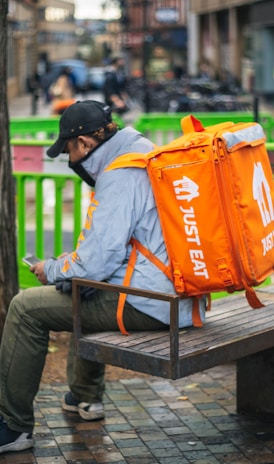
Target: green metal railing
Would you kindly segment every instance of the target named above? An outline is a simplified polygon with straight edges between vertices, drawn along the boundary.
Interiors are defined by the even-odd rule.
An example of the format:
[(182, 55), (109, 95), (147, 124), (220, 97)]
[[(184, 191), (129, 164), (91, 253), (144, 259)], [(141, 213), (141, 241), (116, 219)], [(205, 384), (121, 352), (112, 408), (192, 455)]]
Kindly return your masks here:
[[(14, 142), (18, 144), (23, 141), (32, 145), (42, 145), (46, 142), (49, 146), (57, 136), (59, 129), (59, 116), (43, 117), (36, 116), (25, 118), (15, 118), (10, 121), (10, 132), (11, 144)], [(157, 143), (162, 144), (166, 143), (182, 134), (180, 123), (181, 118), (188, 115), (190, 113), (150, 113), (140, 115), (134, 123), (134, 127)], [(206, 113), (195, 113), (195, 117), (201, 121), (205, 127), (226, 121), (239, 122), (250, 122), (254, 120), (254, 114), (251, 112), (226, 112), (214, 113), (208, 112)], [(274, 119), (272, 115), (267, 113), (261, 113), (258, 120), (264, 129), (266, 136), (268, 142), (274, 142)], [(120, 128), (124, 127), (124, 122), (119, 116), (113, 115), (114, 119), (119, 125)]]
[[(70, 249), (65, 251), (72, 251), (76, 244), (83, 222), (86, 206), (86, 202), (83, 196), (82, 185), (82, 180), (74, 175), (53, 175), (30, 173), (23, 173), (15, 172), (14, 176), (16, 180), (16, 200), (17, 222), (17, 245), (19, 284), (21, 288), (39, 285), (36, 278), (29, 272), (29, 268), (22, 261), (22, 257), (29, 253), (33, 253), (42, 259), (60, 255), (64, 250), (64, 233), (69, 234)], [(53, 203), (48, 207), (46, 201), (49, 197), (49, 192)], [(69, 190), (71, 199), (67, 202), (68, 188)], [(66, 211), (69, 204), (69, 212)]]
[[(175, 138), (183, 134), (180, 124), (180, 119), (190, 114), (188, 113), (150, 113), (148, 114), (142, 114), (135, 122), (134, 127), (154, 142), (159, 145), (168, 143)], [(250, 122), (254, 121), (254, 114), (251, 112), (226, 112), (214, 113), (209, 112), (205, 113), (194, 113), (195, 118), (199, 119), (205, 127), (228, 121), (236, 123), (241, 122)], [(269, 114), (261, 113), (259, 117), (259, 122), (262, 126), (265, 132), (266, 136), (268, 142), (274, 142), (274, 118)]]
[[(32, 143), (39, 143), (39, 141), (48, 142), (49, 145), (56, 139), (59, 132), (59, 122), (60, 116), (51, 116), (47, 117), (31, 116), (33, 117), (19, 118), (15, 118), (11, 119), (9, 127), (10, 133), (11, 145), (15, 141), (17, 143), (23, 140), (27, 140)], [(124, 127), (124, 122), (118, 115), (114, 114), (113, 116), (113, 120), (118, 123), (120, 128)]]

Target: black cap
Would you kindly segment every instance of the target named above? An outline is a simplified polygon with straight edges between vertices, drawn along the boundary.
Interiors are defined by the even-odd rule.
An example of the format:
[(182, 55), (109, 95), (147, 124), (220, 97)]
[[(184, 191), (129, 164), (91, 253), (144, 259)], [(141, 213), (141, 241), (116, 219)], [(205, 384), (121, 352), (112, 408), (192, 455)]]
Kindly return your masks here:
[(110, 107), (107, 105), (97, 101), (87, 100), (83, 101), (79, 101), (69, 106), (62, 115), (59, 122), (59, 136), (55, 143), (47, 150), (47, 155), (52, 158), (57, 157), (63, 151), (68, 139), (75, 138), (80, 135), (89, 134), (101, 128), (106, 127), (108, 123), (112, 122), (111, 111)]

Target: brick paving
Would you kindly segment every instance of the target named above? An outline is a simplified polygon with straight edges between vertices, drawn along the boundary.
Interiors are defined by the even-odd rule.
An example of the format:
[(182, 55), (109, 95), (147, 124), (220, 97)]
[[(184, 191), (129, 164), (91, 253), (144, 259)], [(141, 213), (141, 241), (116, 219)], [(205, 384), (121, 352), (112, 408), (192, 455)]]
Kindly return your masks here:
[(35, 401), (35, 412), (36, 424), (35, 428), (36, 444), (33, 449), (15, 453), (0, 454), (0, 464), (157, 464), (245, 464), (249, 463), (274, 464), (274, 418), (260, 419), (236, 414), (235, 393), (235, 366), (231, 364), (211, 369), (177, 381), (170, 381), (156, 377), (128, 378), (107, 382), (104, 401), (106, 413), (105, 420), (93, 422), (83, 421), (78, 414), (65, 412), (61, 407), (61, 399), (68, 386), (61, 384), (42, 385)]

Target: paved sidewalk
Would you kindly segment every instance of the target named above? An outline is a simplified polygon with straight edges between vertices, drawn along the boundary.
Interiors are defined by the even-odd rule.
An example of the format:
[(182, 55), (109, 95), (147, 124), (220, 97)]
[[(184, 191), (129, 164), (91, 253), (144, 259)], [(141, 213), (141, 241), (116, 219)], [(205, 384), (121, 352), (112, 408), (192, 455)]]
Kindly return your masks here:
[[(11, 99), (9, 103), (9, 112), (10, 118), (17, 117), (28, 117), (32, 116), (32, 96), (29, 94), (24, 94)], [(37, 116), (49, 116), (51, 113), (51, 104), (46, 104), (42, 97), (38, 99), (37, 106)], [(85, 96), (79, 95), (75, 98), (81, 100), (86, 99), (91, 99), (101, 101), (103, 101), (103, 98), (100, 92), (90, 91)], [(259, 104), (259, 111), (274, 114), (274, 105), (267, 102), (261, 98)], [(139, 116), (138, 115), (142, 112), (140, 107), (137, 107), (124, 115), (123, 119), (125, 118), (126, 122), (130, 122), (134, 119), (135, 115)]]
[[(20, 117), (29, 117), (33, 116), (32, 113), (32, 96), (29, 94), (24, 94), (13, 98), (10, 100), (8, 105), (9, 111), (9, 118)], [(51, 104), (46, 104), (42, 98), (39, 98), (37, 105), (37, 111), (36, 116), (49, 116), (51, 113)]]
[(35, 401), (36, 431), (36, 447), (22, 452), (0, 455), (0, 464), (103, 464), (221, 464), (274, 463), (274, 421), (257, 419), (250, 417), (237, 415), (235, 411), (235, 365), (227, 365), (208, 370), (181, 380), (169, 381), (154, 377), (121, 379), (107, 382), (105, 401), (106, 416), (104, 420), (95, 422), (84, 422), (77, 414), (64, 412), (61, 408), (61, 398), (68, 387), (58, 384), (42, 385)]
[[(8, 105), (9, 109), (9, 114), (10, 118), (16, 117), (49, 116), (51, 115), (52, 108), (51, 103), (46, 103), (44, 98), (40, 97), (37, 102), (37, 108), (35, 116), (32, 113), (32, 95), (27, 93), (15, 97), (10, 100)], [(76, 95), (75, 98), (77, 100), (90, 99), (102, 101), (102, 95), (98, 92), (89, 92), (84, 96), (80, 95)]]
[[(20, 117), (18, 118), (27, 117), (34, 117), (32, 114), (32, 98), (30, 94), (24, 94), (10, 100), (9, 105), (9, 117), (11, 118)], [(51, 104), (45, 103), (44, 98), (39, 98), (37, 105), (37, 111), (36, 116), (41, 117), (46, 116), (51, 116)], [(122, 118), (126, 125), (131, 124), (138, 117), (141, 112), (141, 108), (136, 105), (129, 112), (122, 116)], [(91, 91), (84, 96), (80, 95), (76, 96), (76, 100), (93, 99), (91, 100), (103, 101), (102, 96), (99, 92)]]

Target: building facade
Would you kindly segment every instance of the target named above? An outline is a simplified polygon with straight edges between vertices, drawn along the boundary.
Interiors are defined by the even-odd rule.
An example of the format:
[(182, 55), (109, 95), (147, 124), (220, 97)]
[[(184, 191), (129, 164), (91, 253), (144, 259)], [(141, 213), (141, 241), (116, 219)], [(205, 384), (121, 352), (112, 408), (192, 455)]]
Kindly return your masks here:
[[(270, 97), (274, 96), (274, 0), (121, 0), (121, 19), (112, 21), (106, 21), (106, 31), (95, 37), (94, 48), (106, 51), (103, 58), (121, 51), (127, 59), (127, 66), (132, 76), (144, 75), (151, 80), (159, 80), (188, 73), (191, 77), (206, 73), (213, 78), (233, 80), (238, 83), (247, 91), (261, 93)], [(36, 73), (43, 74), (51, 61), (66, 58), (74, 58), (77, 54), (77, 43), (74, 0), (10, 0), (8, 18), (8, 97), (26, 92), (28, 79)]]
[(8, 98), (24, 93), (28, 90), (29, 83), (34, 79), (35, 75), (44, 73), (50, 61), (67, 58), (74, 58), (77, 51), (77, 46), (75, 32), (74, 10), (75, 10), (74, 0), (9, 0), (8, 23)]
[(207, 71), (210, 76), (225, 79), (232, 79), (239, 83), (246, 91), (267, 95), (274, 95), (274, 56), (273, 52), (274, 46), (274, 0), (189, 0), (189, 6), (190, 12), (189, 16), (193, 26), (190, 32), (196, 47), (189, 48), (188, 60), (188, 66), (191, 73), (197, 73), (202, 69)]
[(187, 57), (187, 23), (186, 0), (127, 0), (122, 3), (122, 16), (121, 20), (122, 26), (122, 30), (119, 35), (119, 47), (129, 56), (131, 61), (130, 66), (132, 74), (137, 76), (145, 73), (151, 79), (158, 79), (171, 77), (173, 73), (180, 73), (186, 71)]
[(37, 33), (39, 57), (48, 61), (52, 61), (69, 58), (74, 58), (77, 51), (77, 46), (75, 32), (75, 20), (74, 15), (75, 9), (74, 0), (68, 0), (64, 1), (56, 0), (38, 0), (37, 9), (37, 17), (38, 21), (37, 25), (38, 29), (38, 35)]
[(7, 52), (8, 56), (8, 83), (8, 98), (26, 90), (26, 80), (29, 73), (33, 73), (35, 69), (35, 65), (37, 57), (35, 45), (37, 41), (36, 14), (35, 16), (36, 6), (35, 1), (27, 0), (18, 1), (14, 0), (9, 0), (8, 21), (8, 48)]
[(253, 60), (254, 64), (254, 89), (258, 94), (262, 94), (274, 101), (274, 0), (266, 0), (268, 1), (257, 2), (250, 6), (250, 26), (254, 40), (253, 38), (254, 58)]

